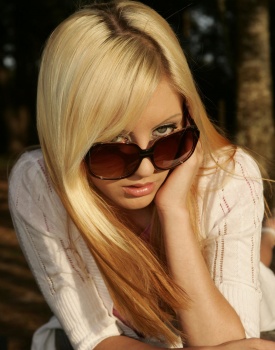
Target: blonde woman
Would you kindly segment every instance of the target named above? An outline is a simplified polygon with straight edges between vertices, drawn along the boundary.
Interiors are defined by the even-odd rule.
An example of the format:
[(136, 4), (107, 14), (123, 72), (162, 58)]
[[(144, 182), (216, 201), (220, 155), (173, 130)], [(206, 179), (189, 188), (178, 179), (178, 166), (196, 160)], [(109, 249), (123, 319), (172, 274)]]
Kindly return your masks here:
[(38, 87), (37, 120), (41, 149), (25, 153), (16, 164), (10, 178), (10, 207), (16, 231), (23, 250), (39, 286), (55, 316), (34, 338), (33, 349), (54, 349), (54, 328), (62, 327), (74, 349), (137, 349), (182, 348), (184, 343), (192, 349), (274, 349), (274, 344), (256, 339), (243, 339), (259, 336), (259, 310), (260, 290), (258, 281), (260, 232), (263, 213), (262, 180), (255, 162), (241, 150), (233, 146), (216, 130), (207, 117), (177, 38), (165, 20), (147, 6), (134, 1), (119, 1), (88, 6), (78, 11), (58, 26), (49, 38), (42, 57)]

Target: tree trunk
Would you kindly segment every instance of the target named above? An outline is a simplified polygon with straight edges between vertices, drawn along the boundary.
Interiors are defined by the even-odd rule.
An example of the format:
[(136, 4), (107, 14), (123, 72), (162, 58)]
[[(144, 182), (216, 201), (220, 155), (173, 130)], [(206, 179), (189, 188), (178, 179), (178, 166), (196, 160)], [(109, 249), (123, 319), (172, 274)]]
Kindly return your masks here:
[[(238, 125), (237, 140), (240, 145), (244, 146), (257, 153), (255, 156), (271, 175), (274, 179), (269, 161), (273, 161), (274, 157), (274, 130), (272, 100), (272, 83), (269, 34), (269, 0), (236, 0), (238, 23), (238, 49), (237, 72), (237, 121)], [(258, 154), (265, 158), (258, 157)]]

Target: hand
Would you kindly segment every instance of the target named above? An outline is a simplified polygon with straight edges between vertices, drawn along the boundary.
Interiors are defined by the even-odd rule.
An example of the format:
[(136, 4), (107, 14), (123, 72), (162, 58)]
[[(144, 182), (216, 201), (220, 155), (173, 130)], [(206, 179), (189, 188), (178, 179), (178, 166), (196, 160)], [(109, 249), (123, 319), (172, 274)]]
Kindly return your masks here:
[(249, 338), (251, 339), (246, 339), (235, 341), (231, 341), (217, 346), (211, 347), (202, 348), (201, 350), (209, 350), (213, 349), (218, 350), (275, 350), (275, 342), (259, 339), (253, 338)]
[(244, 339), (235, 341), (231, 341), (226, 343), (214, 346), (190, 347), (185, 348), (183, 349), (190, 350), (275, 350), (275, 342), (256, 338), (251, 338), (249, 339)]
[(171, 210), (174, 208), (185, 208), (186, 206), (188, 192), (189, 192), (195, 177), (201, 165), (203, 158), (203, 154), (202, 147), (199, 141), (195, 150), (191, 157), (188, 160), (177, 167), (169, 174), (165, 182), (159, 190), (155, 198), (155, 203), (158, 209), (162, 211)]

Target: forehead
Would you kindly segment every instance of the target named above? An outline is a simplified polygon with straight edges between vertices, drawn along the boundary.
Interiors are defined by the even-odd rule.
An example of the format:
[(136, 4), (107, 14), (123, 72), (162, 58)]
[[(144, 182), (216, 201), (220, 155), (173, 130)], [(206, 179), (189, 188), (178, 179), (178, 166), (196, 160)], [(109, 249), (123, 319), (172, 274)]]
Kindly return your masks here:
[[(117, 113), (109, 109), (109, 113), (112, 113), (114, 117), (112, 120), (109, 120), (109, 125), (104, 130), (102, 134), (97, 138), (96, 142), (107, 142), (122, 133), (142, 133), (152, 129), (166, 121), (176, 122), (182, 118), (182, 108), (183, 98), (172, 86), (167, 79), (162, 78), (150, 95), (146, 100), (143, 104), (139, 94), (134, 96), (131, 102), (127, 103), (127, 107), (121, 107), (118, 103)], [(120, 114), (123, 110), (123, 115)]]
[(135, 124), (133, 130), (141, 128), (151, 128), (160, 124), (167, 121), (176, 121), (182, 119), (182, 108), (183, 98), (169, 83), (165, 78), (160, 83), (150, 99), (148, 103)]

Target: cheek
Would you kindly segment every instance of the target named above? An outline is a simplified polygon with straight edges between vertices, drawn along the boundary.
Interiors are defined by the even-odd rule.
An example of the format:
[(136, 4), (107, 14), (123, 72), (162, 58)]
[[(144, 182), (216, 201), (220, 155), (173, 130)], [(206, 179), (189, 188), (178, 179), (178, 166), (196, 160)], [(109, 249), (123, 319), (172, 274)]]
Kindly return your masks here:
[(116, 195), (118, 186), (116, 186), (116, 182), (115, 181), (107, 180), (101, 180), (97, 178), (92, 178), (92, 182), (94, 186), (95, 187), (102, 193), (106, 196), (106, 197), (111, 198)]

